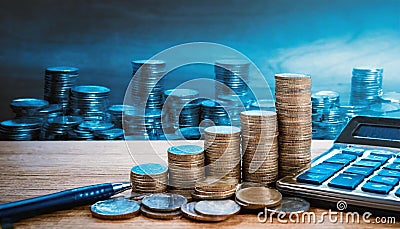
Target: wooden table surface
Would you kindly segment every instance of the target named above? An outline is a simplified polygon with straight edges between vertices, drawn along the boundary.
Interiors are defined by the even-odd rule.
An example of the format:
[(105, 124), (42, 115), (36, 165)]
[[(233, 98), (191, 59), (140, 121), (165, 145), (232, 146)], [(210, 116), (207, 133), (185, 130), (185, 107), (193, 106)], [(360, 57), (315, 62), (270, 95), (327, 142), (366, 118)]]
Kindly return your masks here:
[[(33, 197), (76, 187), (99, 183), (125, 181), (129, 181), (129, 172), (134, 163), (129, 153), (128, 147), (124, 141), (96, 141), (80, 142), (76, 141), (60, 142), (56, 141), (46, 142), (9, 142), (0, 142), (0, 199), (1, 203)], [(226, 221), (218, 223), (207, 223), (190, 221), (184, 218), (170, 221), (156, 220), (140, 216), (128, 220), (110, 221), (97, 219), (92, 217), (88, 205), (68, 210), (60, 211), (24, 220), (15, 224), (16, 227), (68, 227), (101, 228), (105, 227), (146, 228), (212, 228), (236, 228), (258, 227), (262, 228), (279, 227), (290, 227), (294, 226), (278, 223), (275, 218), (273, 225), (269, 222), (263, 223), (258, 222), (256, 214), (241, 214), (233, 217)], [(169, 146), (183, 144), (183, 141), (153, 141), (151, 148), (146, 141), (134, 141), (129, 143), (131, 150), (136, 156), (146, 158), (154, 148), (161, 153), (160, 158), (166, 158), (166, 151)], [(361, 227), (392, 226), (399, 227), (399, 224), (391, 225), (331, 223), (326, 219), (323, 226), (338, 227)], [(313, 141), (312, 152), (313, 157), (325, 151), (332, 145), (332, 141)], [(316, 208), (309, 209), (318, 215), (327, 210)], [(300, 225), (295, 226), (306, 227), (321, 227), (319, 224)], [(202, 141), (193, 141), (194, 144), (202, 145)]]

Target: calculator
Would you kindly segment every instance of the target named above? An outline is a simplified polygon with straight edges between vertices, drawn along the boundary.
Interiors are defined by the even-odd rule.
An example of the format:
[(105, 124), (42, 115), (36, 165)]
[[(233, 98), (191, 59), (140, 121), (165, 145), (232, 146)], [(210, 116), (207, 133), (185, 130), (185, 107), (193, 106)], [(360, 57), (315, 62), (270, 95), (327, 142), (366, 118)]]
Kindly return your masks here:
[(358, 116), (352, 119), (343, 130), (330, 149), (319, 156), (312, 161), (311, 167), (292, 175), (284, 177), (277, 182), (277, 187), (281, 192), (289, 195), (298, 196), (317, 201), (326, 201), (335, 203), (343, 199), (348, 205), (400, 212), (400, 119), (369, 117)]

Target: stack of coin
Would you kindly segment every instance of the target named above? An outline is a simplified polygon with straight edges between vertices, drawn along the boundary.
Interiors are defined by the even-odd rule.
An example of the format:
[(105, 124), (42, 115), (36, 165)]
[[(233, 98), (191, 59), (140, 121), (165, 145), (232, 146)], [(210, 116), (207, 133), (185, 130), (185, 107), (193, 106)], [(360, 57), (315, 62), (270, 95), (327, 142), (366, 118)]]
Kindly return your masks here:
[(198, 127), (200, 120), (200, 105), (195, 100), (199, 96), (199, 92), (197, 90), (189, 89), (172, 89), (164, 91), (165, 102), (163, 106), (163, 111), (165, 111), (163, 115), (165, 120), (173, 125), (175, 129), (189, 127)]
[(248, 79), (250, 62), (243, 60), (230, 60), (217, 60), (215, 63), (215, 73), (216, 79), (219, 83), (216, 84), (216, 91), (217, 95), (225, 95), (234, 93), (238, 95), (246, 95), (249, 90), (248, 86), (246, 83), (247, 79)]
[(213, 177), (209, 176), (196, 182), (195, 191), (192, 195), (194, 199), (201, 200), (207, 200), (226, 199), (232, 197), (235, 193), (236, 188), (237, 184), (237, 180), (233, 178), (227, 178)]
[(113, 123), (116, 128), (123, 128), (122, 125), (123, 112), (127, 110), (134, 110), (134, 108), (133, 106), (125, 105), (111, 105), (107, 110), (107, 111), (110, 115), (110, 119), (111, 123)]
[(278, 140), (279, 144), (279, 175), (282, 177), (296, 172), (301, 169), (310, 165), (311, 159), (312, 120), (311, 113), (312, 115), (311, 92), (311, 80), (310, 76), (299, 74), (275, 74), (276, 85), (275, 90), (276, 102), (276, 106), (278, 117), (279, 136)]
[(343, 120), (342, 113), (340, 109), (340, 98), (339, 93), (332, 91), (318, 91), (320, 92), (313, 93), (311, 98), (312, 102), (312, 119), (313, 131), (312, 129), (314, 139), (335, 139), (341, 131), (343, 126)]
[(62, 116), (63, 114), (63, 109), (61, 105), (59, 104), (50, 104), (49, 106), (40, 110), (36, 112), (35, 117), (37, 117), (45, 121), (49, 118), (53, 118), (55, 117)]
[(113, 128), (111, 129), (98, 131), (94, 132), (95, 139), (100, 140), (122, 140), (124, 134), (123, 129), (117, 128)]
[(218, 99), (222, 101), (226, 104), (226, 108), (229, 118), (231, 125), (234, 126), (240, 127), (240, 114), (243, 110), (244, 112), (248, 106), (248, 102), (243, 99), (243, 97), (236, 95), (220, 95), (219, 94)]
[(42, 128), (41, 137), (42, 140), (68, 140), (69, 138), (69, 132), (77, 127), (83, 121), (81, 117), (75, 116), (58, 116), (60, 117), (51, 118), (46, 121)]
[(239, 183), (241, 176), (241, 170), (240, 133), (240, 128), (236, 127), (228, 126), (213, 126), (205, 129), (205, 138), (204, 142), (205, 156), (206, 171), (208, 176), (222, 177), (229, 178), (235, 178), (236, 184)]
[(187, 203), (187, 199), (183, 196), (175, 194), (170, 194), (168, 193), (162, 194), (154, 194), (146, 196), (142, 199), (142, 204), (141, 211), (144, 216), (151, 218), (169, 220), (173, 219), (180, 218), (182, 214), (181, 210), (181, 206)]
[(3, 140), (17, 140), (15, 141), (24, 140), (38, 140), (40, 135), (41, 127), (42, 124), (40, 119), (34, 118), (18, 118), (20, 119), (6, 120), (1, 122), (0, 125), (0, 139)]
[(13, 99), (10, 104), (12, 111), (16, 114), (16, 118), (33, 116), (40, 110), (45, 108), (49, 106), (49, 102), (45, 100), (34, 98), (16, 98), (18, 99)]
[(247, 187), (249, 188), (244, 188), (237, 191), (235, 199), (238, 204), (243, 208), (248, 209), (261, 209), (279, 206), (282, 200), (282, 196), (280, 192), (275, 189), (264, 187)]
[(69, 106), (70, 92), (70, 88), (75, 85), (79, 76), (78, 72), (78, 68), (70, 67), (48, 67), (45, 71), (44, 94), (44, 99), (48, 101), (52, 104), (60, 104), (63, 108), (65, 112)]
[(249, 182), (255, 182), (265, 184), (269, 184), (275, 182), (278, 178), (278, 160), (279, 156), (278, 151), (278, 135), (277, 116), (276, 112), (268, 111), (253, 110), (251, 111), (245, 111), (240, 114), (242, 127), (242, 145), (243, 159), (242, 172), (243, 180)]
[(160, 109), (147, 109), (142, 112), (139, 110), (128, 110), (124, 111), (124, 127), (125, 135), (130, 136), (130, 139), (141, 139), (158, 140), (163, 135), (162, 122), (162, 113)]
[(196, 182), (201, 179), (205, 177), (204, 164), (204, 151), (203, 147), (198, 146), (194, 145), (183, 145), (179, 146), (173, 146), (168, 149), (168, 158), (169, 180), (169, 184), (172, 188), (176, 194), (180, 188), (186, 191), (185, 196), (191, 196), (191, 193), (193, 193)]
[(133, 103), (136, 107), (152, 109), (162, 109), (163, 91), (163, 85), (158, 82), (164, 74), (166, 65), (164, 61), (160, 60), (134, 60), (130, 63), (132, 63), (133, 72), (132, 75), (132, 81), (130, 86), (131, 90), (131, 95)]
[(230, 119), (229, 115), (227, 111), (228, 105), (226, 102), (219, 100), (206, 100), (201, 103), (201, 120), (202, 126), (208, 127), (209, 126), (225, 126), (230, 125)]
[(382, 88), (383, 68), (353, 68), (352, 74), (351, 87), (350, 104), (358, 106), (367, 106), (372, 104), (378, 102), (380, 97), (383, 93)]
[(149, 163), (147, 164), (143, 164), (135, 166), (131, 169), (130, 178), (132, 185), (132, 192), (139, 193), (159, 193), (166, 192), (167, 188), (168, 176), (168, 168), (160, 164)]
[(106, 87), (101, 86), (89, 85), (83, 85), (81, 86), (76, 86), (71, 89), (71, 114), (74, 115), (81, 116), (85, 120), (105, 120), (105, 112), (109, 105), (108, 97), (110, 93), (110, 89)]

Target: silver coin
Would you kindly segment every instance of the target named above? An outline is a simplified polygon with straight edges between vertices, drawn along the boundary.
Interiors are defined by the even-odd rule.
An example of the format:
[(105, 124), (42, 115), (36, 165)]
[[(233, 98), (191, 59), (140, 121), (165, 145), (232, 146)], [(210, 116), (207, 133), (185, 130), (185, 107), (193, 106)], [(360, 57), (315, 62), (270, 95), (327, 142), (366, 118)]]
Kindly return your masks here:
[(181, 210), (183, 214), (184, 217), (195, 220), (209, 222), (217, 222), (226, 220), (229, 217), (225, 216), (207, 216), (198, 214), (195, 210), (195, 205), (198, 203), (196, 202), (190, 202), (192, 203), (188, 203), (181, 206)]
[(240, 211), (240, 207), (235, 201), (231, 200), (206, 200), (198, 202), (195, 206), (195, 211), (200, 214), (202, 215), (211, 216), (230, 216), (236, 214)]
[(277, 213), (283, 212), (287, 214), (293, 214), (298, 213), (296, 214), (302, 213), (310, 209), (310, 203), (305, 200), (301, 198), (295, 197), (283, 197), (281, 201), (281, 204), (275, 207), (268, 208), (268, 212), (269, 211)]
[(136, 201), (124, 198), (115, 198), (113, 199), (106, 200), (104, 201), (100, 201), (92, 205), (90, 209), (93, 217), (104, 219), (126, 219), (131, 218), (139, 213), (140, 208), (140, 204)]
[(175, 211), (181, 208), (182, 205), (187, 203), (187, 199), (184, 196), (176, 194), (164, 194), (158, 193), (160, 194), (154, 194), (144, 197), (142, 201), (142, 204), (149, 209), (156, 211), (164, 212), (168, 212)]

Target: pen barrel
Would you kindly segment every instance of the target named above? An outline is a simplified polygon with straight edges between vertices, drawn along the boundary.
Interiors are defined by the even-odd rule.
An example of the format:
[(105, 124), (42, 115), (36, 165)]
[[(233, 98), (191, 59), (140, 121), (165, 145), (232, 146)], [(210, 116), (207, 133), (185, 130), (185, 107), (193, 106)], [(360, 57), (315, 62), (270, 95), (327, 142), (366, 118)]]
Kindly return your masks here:
[(28, 199), (2, 204), (0, 206), (0, 223), (11, 223), (23, 219), (47, 213), (59, 210), (69, 209), (78, 206), (90, 204), (100, 200), (103, 200), (115, 194), (111, 183), (104, 183), (106, 184), (101, 184), (77, 188), (46, 195)]

